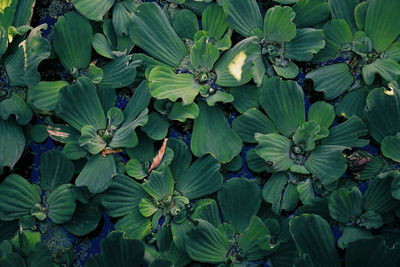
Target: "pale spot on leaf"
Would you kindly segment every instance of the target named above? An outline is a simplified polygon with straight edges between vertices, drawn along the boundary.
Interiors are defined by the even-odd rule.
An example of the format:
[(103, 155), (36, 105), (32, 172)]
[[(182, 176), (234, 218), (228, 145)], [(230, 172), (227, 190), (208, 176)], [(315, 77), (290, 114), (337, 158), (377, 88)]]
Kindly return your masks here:
[(232, 75), (237, 81), (240, 81), (242, 77), (243, 68), (245, 61), (247, 57), (246, 53), (243, 51), (240, 52), (240, 53), (236, 55), (228, 66), (229, 71)]

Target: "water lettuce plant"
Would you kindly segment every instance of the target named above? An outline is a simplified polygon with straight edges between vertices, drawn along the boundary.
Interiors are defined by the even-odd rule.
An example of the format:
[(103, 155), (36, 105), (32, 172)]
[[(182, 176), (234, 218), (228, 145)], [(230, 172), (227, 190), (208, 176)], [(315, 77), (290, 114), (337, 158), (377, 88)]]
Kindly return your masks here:
[(0, 266), (151, 266), (247, 266), (368, 267), (400, 265), (400, 238), (399, 234), (400, 200), (399, 22), (396, 16), (400, 6), (397, 0), (112, 0), (0, 0)]

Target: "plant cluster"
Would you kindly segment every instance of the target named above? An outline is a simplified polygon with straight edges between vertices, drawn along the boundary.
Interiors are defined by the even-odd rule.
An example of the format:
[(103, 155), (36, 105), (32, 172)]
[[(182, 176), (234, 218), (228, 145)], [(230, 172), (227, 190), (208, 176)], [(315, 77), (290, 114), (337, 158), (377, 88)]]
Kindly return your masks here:
[[(49, 229), (57, 229), (79, 243), (97, 236), (106, 219), (112, 221), (114, 230), (104, 235), (99, 253), (86, 258), (85, 267), (172, 266), (256, 266), (263, 263), (276, 267), (400, 266), (400, 37), (400, 0), (166, 0), (153, 3), (137, 0), (73, 0), (67, 1), (3, 0), (0, 6), (0, 266), (80, 266), (76, 260), (77, 245), (62, 250), (61, 245), (51, 246), (46, 241)], [(30, 158), (32, 145), (49, 143), (55, 148), (34, 156), (41, 162), (38, 169), (32, 168)], [(53, 22), (43, 23), (38, 8), (53, 6), (49, 13)], [(40, 179), (33, 180), (29, 173), (40, 173)]]

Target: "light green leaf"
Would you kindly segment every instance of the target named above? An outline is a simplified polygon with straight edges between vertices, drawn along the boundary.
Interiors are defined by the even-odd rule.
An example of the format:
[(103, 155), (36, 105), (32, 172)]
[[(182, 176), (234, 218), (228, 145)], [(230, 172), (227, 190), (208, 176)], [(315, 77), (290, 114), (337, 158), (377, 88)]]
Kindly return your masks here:
[[(367, 35), (372, 41), (374, 49), (379, 53), (384, 51), (396, 40), (400, 33), (400, 21), (396, 19), (396, 13), (400, 8), (400, 2), (395, 0), (369, 0), (368, 3), (368, 7), (365, 20), (365, 31)], [(382, 29), (386, 29), (383, 32)]]
[(139, 160), (135, 158), (131, 158), (127, 163), (125, 167), (126, 167), (126, 171), (128, 175), (138, 180), (140, 180), (144, 178), (148, 175), (147, 171), (145, 170), (142, 164)]
[(90, 153), (93, 154), (97, 154), (101, 152), (107, 145), (107, 144), (103, 139), (98, 133), (97, 129), (90, 125), (87, 125), (81, 128), (81, 136), (79, 139), (79, 145)]
[(203, 11), (202, 16), (202, 28), (206, 31), (208, 35), (216, 40), (218, 40), (222, 39), (229, 26), (227, 22), (226, 14), (225, 13), (222, 7), (220, 6), (216, 3), (212, 3), (207, 6), (207, 8)]
[(119, 220), (115, 225), (116, 231), (123, 233), (125, 239), (135, 239), (142, 240), (151, 233), (152, 230), (151, 221), (147, 218), (141, 215), (137, 208), (131, 209), (131, 213), (124, 217)]
[(310, 28), (305, 28), (303, 29), (298, 29), (295, 37), (290, 42), (285, 45), (285, 51), (284, 56), (290, 59), (300, 61), (309, 61), (313, 58), (314, 54), (317, 54), (325, 45), (325, 33), (321, 30)]
[(181, 98), (184, 105), (188, 105), (192, 103), (199, 92), (201, 86), (194, 79), (193, 74), (177, 74), (169, 67), (158, 66), (154, 67), (150, 73), (149, 78), (151, 90), (151, 95), (158, 99), (168, 99), (174, 102)]
[(87, 187), (91, 193), (99, 193), (104, 191), (110, 186), (112, 182), (112, 178), (117, 174), (116, 169), (114, 157), (111, 155), (107, 155), (105, 158), (99, 155), (95, 155), (90, 158), (75, 181), (75, 183), (78, 187), (83, 186), (87, 186)]
[(49, 196), (46, 201), (48, 205), (48, 216), (52, 221), (53, 223), (60, 224), (67, 222), (70, 220), (75, 210), (76, 204), (75, 202), (76, 198), (71, 184), (63, 184), (56, 188)]
[(378, 59), (372, 63), (364, 65), (362, 69), (362, 73), (364, 80), (367, 85), (372, 85), (375, 79), (375, 75), (378, 74), (385, 80), (389, 82), (392, 81), (397, 80), (400, 74), (400, 64), (393, 60), (388, 58), (384, 59)]
[(353, 218), (361, 215), (362, 211), (362, 197), (361, 193), (359, 189), (354, 186), (351, 191), (345, 188), (339, 188), (328, 197), (329, 203), (329, 211), (332, 218), (340, 222), (345, 223), (350, 223)]
[(176, 120), (180, 122), (184, 122), (188, 119), (195, 119), (199, 114), (199, 108), (197, 104), (196, 103), (192, 103), (188, 105), (183, 105), (183, 103), (181, 102), (175, 102), (177, 103), (173, 103), (170, 111), (168, 114), (168, 118), (171, 120)]
[(158, 113), (154, 112), (149, 114), (148, 121), (142, 128), (143, 132), (145, 132), (148, 136), (154, 140), (160, 140), (164, 139), (167, 135), (168, 133), (169, 125), (168, 121), (161, 117)]
[(4, 120), (8, 120), (11, 115), (15, 116), (16, 120), (19, 124), (24, 125), (28, 123), (32, 118), (32, 112), (30, 108), (25, 101), (20, 95), (15, 92), (11, 92), (11, 96), (1, 101), (0, 102), (0, 118)]
[(197, 40), (192, 48), (190, 55), (191, 57), (191, 66), (196, 70), (200, 72), (207, 72), (211, 70), (218, 59), (220, 54), (218, 48), (217, 48), (213, 45), (207, 42), (206, 38), (204, 37), (203, 37), (198, 40)]
[(97, 21), (99, 21), (103, 19), (103, 17), (114, 4), (115, 0), (73, 0), (72, 2), (77, 10), (83, 15), (89, 19)]
[(319, 101), (313, 104), (312, 104), (308, 112), (308, 121), (314, 121), (320, 125), (322, 127), (329, 128), (331, 124), (332, 124), (335, 118), (335, 112), (332, 105), (322, 101)]
[(275, 6), (268, 9), (265, 16), (264, 21), (264, 32), (263, 36), (265, 40), (271, 41), (282, 42), (290, 42), (296, 35), (296, 26), (293, 22), (295, 15), (294, 11), (288, 6), (283, 7), (279, 6)]
[(80, 131), (83, 126), (87, 125), (91, 125), (97, 129), (104, 129), (106, 126), (106, 120), (101, 104), (97, 95), (96, 89), (90, 79), (84, 77), (78, 78), (78, 79), (76, 84), (64, 87), (60, 91), (56, 111), (57, 115), (79, 131)]
[(150, 196), (158, 201), (162, 200), (166, 197), (172, 196), (174, 188), (174, 181), (171, 173), (168, 167), (164, 166), (157, 170), (153, 170), (150, 175), (149, 179), (145, 181), (142, 185), (142, 187)]
[(345, 147), (329, 145), (320, 145), (313, 151), (311, 153), (305, 163), (305, 168), (316, 176), (320, 180), (323, 185), (328, 185), (336, 181), (343, 175), (347, 168), (347, 162), (343, 155), (342, 156), (342, 151)]
[(281, 66), (273, 65), (273, 68), (277, 74), (277, 75), (282, 77), (286, 79), (293, 79), (297, 77), (299, 73), (299, 71), (298, 67), (295, 63), (291, 62), (289, 62), (287, 66)]
[(30, 103), (32, 103), (35, 108), (46, 111), (51, 111), (55, 109), (57, 104), (59, 92), (63, 87), (68, 85), (68, 83), (64, 81), (41, 81), (35, 86), (29, 88), (28, 93), (28, 98)]
[(36, 205), (40, 206), (41, 202), (41, 197), (40, 199), (41, 192), (40, 188), (36, 185), (30, 184), (27, 180), (16, 174), (12, 174), (5, 178), (5, 179), (0, 185), (0, 201), (2, 204), (0, 207), (0, 217), (2, 221), (10, 221), (14, 220), (19, 219), (25, 215), (31, 214), (31, 209)]
[(368, 131), (364, 123), (361, 119), (354, 115), (344, 122), (334, 126), (334, 127), (330, 128), (329, 132), (329, 136), (321, 141), (321, 144), (326, 145), (334, 145), (352, 147), (363, 147), (369, 144), (369, 140), (360, 138), (367, 135)]
[(243, 142), (256, 143), (255, 136), (256, 133), (264, 134), (279, 133), (275, 126), (269, 118), (260, 111), (256, 109), (250, 109), (245, 112), (234, 120), (232, 126), (233, 131), (236, 132)]
[(71, 73), (76, 72), (77, 69), (84, 69), (88, 67), (91, 59), (92, 37), (93, 34), (91, 26), (88, 20), (75, 12), (70, 12), (59, 18), (54, 29), (54, 35), (53, 39), (54, 49), (66, 70)]
[(284, 81), (276, 77), (266, 80), (260, 90), (260, 101), (263, 108), (281, 133), (287, 137), (291, 136), (299, 126), (305, 122), (304, 93), (298, 84), (293, 81)]
[(252, 79), (253, 59), (261, 53), (260, 49), (261, 50), (256, 37), (249, 37), (251, 38), (244, 39), (222, 55), (215, 65), (214, 69), (217, 76), (216, 84), (220, 86), (234, 87), (244, 85)]
[(144, 3), (138, 7), (133, 17), (133, 22), (130, 27), (129, 31), (129, 35), (132, 41), (139, 46), (149, 54), (159, 60), (173, 67), (178, 67), (188, 52), (185, 46), (170, 24), (165, 14), (159, 6), (155, 3)]
[(306, 78), (308, 79), (312, 79), (314, 83), (314, 90), (320, 92), (324, 92), (325, 98), (330, 100), (335, 98), (339, 96), (349, 89), (353, 83), (354, 79), (350, 72), (348, 65), (344, 63), (339, 63), (319, 68), (307, 73)]
[[(111, 185), (109, 187), (101, 196), (101, 202), (104, 207), (107, 214), (113, 217), (119, 217), (127, 215), (134, 210), (138, 211), (137, 209), (139, 201), (143, 198), (147, 197), (146, 192), (142, 188), (140, 184), (135, 181), (131, 178), (123, 175), (117, 175), (113, 180)], [(140, 213), (138, 217), (142, 217)]]
[(294, 163), (290, 157), (290, 153), (291, 143), (289, 139), (284, 136), (277, 134), (268, 134), (264, 135), (260, 134), (256, 134), (255, 138), (259, 145), (256, 150), (257, 155), (261, 157), (265, 162), (265, 164), (269, 171), (274, 172), (287, 171)]
[(325, 138), (329, 135), (329, 131), (325, 128), (320, 126), (317, 122), (313, 121), (308, 121), (310, 122), (306, 122), (301, 126), (297, 129), (293, 137), (294, 144), (295, 144), (300, 147), (306, 151), (310, 151), (315, 149), (316, 145), (316, 142), (321, 139)]
[(230, 242), (223, 231), (215, 227), (207, 221), (202, 220), (198, 220), (198, 224), (195, 229), (190, 230), (187, 235), (185, 245), (186, 243), (186, 250), (189, 256), (194, 260), (209, 263), (223, 263), (225, 260), (225, 258), (231, 247)]
[(226, 20), (230, 27), (237, 32), (243, 36), (246, 37), (252, 36), (254, 31), (257, 29), (262, 29), (263, 25), (263, 21), (261, 13), (256, 0), (223, 0), (222, 5), (226, 15)]
[[(231, 161), (234, 157), (240, 153), (242, 146), (241, 139), (231, 129), (222, 111), (217, 107), (210, 107), (201, 101), (199, 104), (200, 112), (199, 116), (195, 119), (193, 129), (191, 144), (191, 149), (193, 154), (198, 157), (209, 153), (215, 157), (219, 162), (224, 163)], [(208, 136), (203, 136), (205, 132)], [(227, 142), (231, 145), (226, 146)]]

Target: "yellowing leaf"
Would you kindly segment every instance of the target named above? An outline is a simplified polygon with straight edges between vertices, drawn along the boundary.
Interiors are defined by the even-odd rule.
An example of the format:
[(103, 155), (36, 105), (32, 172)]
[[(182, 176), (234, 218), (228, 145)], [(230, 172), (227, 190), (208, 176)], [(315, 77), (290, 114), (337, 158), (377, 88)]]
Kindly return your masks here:
[(245, 61), (247, 57), (246, 53), (243, 51), (240, 52), (240, 53), (236, 55), (228, 66), (229, 71), (236, 80), (240, 81), (242, 77), (242, 71)]

